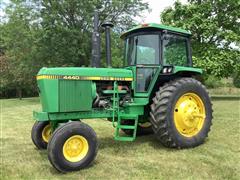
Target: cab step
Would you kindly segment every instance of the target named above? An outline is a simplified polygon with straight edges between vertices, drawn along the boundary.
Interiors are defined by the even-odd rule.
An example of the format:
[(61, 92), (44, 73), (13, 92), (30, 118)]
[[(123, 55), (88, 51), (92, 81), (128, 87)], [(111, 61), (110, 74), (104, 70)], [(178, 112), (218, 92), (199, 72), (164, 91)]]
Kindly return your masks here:
[(124, 141), (133, 141), (136, 139), (132, 137), (128, 137), (126, 136), (127, 137), (118, 136), (113, 138), (115, 139), (113, 140)]
[(121, 125), (119, 126), (117, 126), (117, 128), (122, 129), (135, 129), (135, 126)]
[[(135, 120), (134, 125), (122, 125), (122, 119), (120, 115), (118, 118), (117, 124), (115, 128), (115, 134), (114, 138), (115, 140), (124, 141), (134, 141), (136, 139), (136, 135), (138, 122), (138, 119), (135, 115), (135, 118), (130, 120), (133, 120), (134, 122)], [(129, 129), (133, 130), (133, 132), (132, 136), (128, 136), (124, 134), (120, 134), (120, 130), (123, 129)], [(129, 120), (131, 119), (127, 119)]]

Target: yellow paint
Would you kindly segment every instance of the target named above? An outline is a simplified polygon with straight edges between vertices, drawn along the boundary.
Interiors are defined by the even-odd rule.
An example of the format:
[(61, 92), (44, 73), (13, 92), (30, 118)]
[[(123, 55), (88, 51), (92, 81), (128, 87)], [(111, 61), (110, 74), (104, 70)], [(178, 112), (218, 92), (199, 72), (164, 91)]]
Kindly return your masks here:
[(71, 162), (76, 162), (80, 161), (87, 155), (89, 148), (88, 141), (82, 136), (78, 135), (74, 135), (67, 139), (65, 143), (64, 142), (63, 150), (63, 154), (66, 160), (70, 161)]
[(125, 78), (125, 81), (133, 81), (133, 78)]
[(174, 121), (176, 128), (180, 134), (187, 137), (191, 137), (197, 135), (201, 130), (203, 126), (205, 119), (206, 115), (205, 110), (205, 106), (202, 100), (197, 94), (193, 93), (186, 93), (180, 97), (176, 103), (174, 110)]
[(114, 81), (114, 80), (121, 81), (133, 81), (133, 78), (129, 78), (115, 77), (95, 77), (79, 76), (62, 76), (58, 75), (60, 76), (54, 75), (39, 75), (35, 78), (38, 80), (45, 79), (57, 79), (74, 80), (99, 80)]
[(49, 124), (45, 126), (42, 131), (42, 138), (47, 144), (49, 140), (49, 139), (51, 136), (51, 128), (50, 124)]

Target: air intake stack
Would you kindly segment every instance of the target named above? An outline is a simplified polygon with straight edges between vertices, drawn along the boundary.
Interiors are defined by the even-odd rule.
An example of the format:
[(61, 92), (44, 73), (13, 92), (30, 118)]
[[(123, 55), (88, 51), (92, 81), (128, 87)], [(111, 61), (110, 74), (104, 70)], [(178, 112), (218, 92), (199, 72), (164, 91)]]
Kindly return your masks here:
[(111, 42), (110, 29), (114, 26), (111, 22), (107, 21), (105, 22), (101, 25), (105, 30), (105, 36), (106, 52), (106, 56), (107, 66), (110, 67), (111, 67)]
[(94, 28), (92, 36), (92, 53), (91, 66), (94, 67), (100, 67), (101, 52), (99, 51), (101, 50), (100, 47), (101, 46), (100, 43), (101, 43), (100, 41), (99, 24), (99, 16), (98, 11), (94, 11)]

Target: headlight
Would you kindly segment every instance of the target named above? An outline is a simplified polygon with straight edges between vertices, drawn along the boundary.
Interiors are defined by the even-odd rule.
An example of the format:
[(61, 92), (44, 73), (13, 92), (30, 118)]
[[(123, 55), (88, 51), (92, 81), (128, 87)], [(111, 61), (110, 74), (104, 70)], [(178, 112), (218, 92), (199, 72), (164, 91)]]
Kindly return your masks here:
[(163, 68), (163, 71), (162, 71), (164, 74), (168, 72), (168, 68), (167, 67)]
[(168, 74), (173, 72), (173, 67), (169, 66), (170, 67), (163, 67), (162, 72), (164, 74)]

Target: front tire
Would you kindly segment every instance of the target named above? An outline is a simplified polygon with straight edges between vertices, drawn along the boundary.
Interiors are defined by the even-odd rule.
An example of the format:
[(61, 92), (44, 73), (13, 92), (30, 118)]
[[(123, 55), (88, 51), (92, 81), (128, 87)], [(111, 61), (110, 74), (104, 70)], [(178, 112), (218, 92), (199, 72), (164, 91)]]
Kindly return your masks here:
[(199, 145), (203, 143), (205, 139), (208, 135), (212, 121), (212, 105), (209, 97), (205, 87), (198, 81), (192, 78), (180, 78), (182, 79), (177, 79), (166, 84), (157, 92), (155, 97), (153, 98), (153, 102), (151, 106), (151, 121), (153, 130), (157, 138), (163, 145), (167, 147), (186, 148), (194, 147)]
[(48, 142), (51, 136), (51, 127), (49, 121), (36, 121), (33, 126), (32, 128), (31, 135), (32, 140), (35, 145), (38, 149), (46, 149), (47, 147)]
[(66, 172), (79, 170), (86, 167), (90, 165), (90, 163), (94, 160), (97, 153), (98, 144), (97, 143), (97, 138), (96, 134), (92, 128), (86, 124), (81, 122), (76, 121), (74, 122), (69, 122), (59, 128), (53, 133), (52, 137), (49, 142), (48, 147), (48, 158), (54, 168), (61, 172)]

